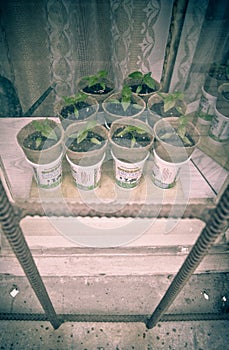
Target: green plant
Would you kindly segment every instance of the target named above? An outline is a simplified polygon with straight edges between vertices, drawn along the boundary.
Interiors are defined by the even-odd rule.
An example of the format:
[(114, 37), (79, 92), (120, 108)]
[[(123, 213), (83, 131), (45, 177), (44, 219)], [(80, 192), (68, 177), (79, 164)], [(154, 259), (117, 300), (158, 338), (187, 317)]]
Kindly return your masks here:
[(189, 121), (189, 116), (187, 115), (180, 115), (182, 116), (178, 117), (178, 126), (176, 129), (174, 128), (169, 129), (169, 132), (164, 133), (161, 137), (162, 140), (165, 141), (175, 136), (176, 137), (178, 136), (183, 142), (186, 146), (192, 146), (193, 144), (192, 140), (190, 140), (187, 134), (187, 125)]
[(143, 107), (137, 104), (138, 103), (132, 103), (132, 102), (131, 98), (133, 93), (131, 89), (128, 85), (124, 85), (121, 91), (121, 99), (115, 99), (111, 98), (109, 101), (109, 103), (121, 104), (122, 107), (124, 111), (126, 111), (130, 105), (131, 103), (135, 108), (140, 110)]
[(64, 96), (63, 99), (65, 103), (65, 105), (70, 105), (75, 104), (79, 102), (85, 101), (87, 99), (87, 95), (83, 93), (80, 92), (75, 95), (73, 96)]
[(178, 91), (177, 91), (173, 93), (169, 93), (157, 92), (157, 95), (159, 95), (163, 101), (164, 103), (164, 112), (166, 112), (173, 108), (175, 108), (179, 113), (183, 114), (183, 109), (180, 103), (184, 101), (184, 95), (182, 92)]
[(106, 89), (106, 85), (104, 81), (108, 74), (108, 72), (104, 70), (100, 70), (94, 75), (86, 76), (82, 78), (83, 80), (87, 81), (88, 87), (91, 87), (97, 84), (101, 84), (100, 85), (104, 91)]
[[(88, 123), (81, 129), (76, 133), (71, 135), (71, 138), (75, 138), (76, 139), (78, 144), (80, 144), (82, 141), (86, 139), (90, 131), (91, 133), (92, 131), (97, 124), (96, 121), (92, 120), (93, 121), (88, 121)], [(100, 141), (94, 136), (90, 138), (90, 142), (91, 142), (95, 144), (101, 144), (101, 141)]]
[(146, 133), (147, 131), (142, 128), (136, 126), (130, 125), (128, 125), (124, 127), (123, 130), (116, 134), (117, 137), (123, 137), (127, 134), (130, 134), (131, 136), (131, 148), (133, 148), (136, 143), (136, 134), (142, 135)]
[(87, 95), (81, 92), (80, 92), (73, 96), (63, 96), (64, 104), (66, 107), (69, 106), (73, 106), (74, 110), (74, 115), (76, 119), (78, 119), (79, 113), (78, 109), (77, 108), (77, 104), (81, 102), (83, 102), (87, 99)]
[(47, 117), (45, 120), (40, 121), (36, 120), (32, 121), (32, 124), (34, 128), (41, 136), (36, 138), (36, 147), (38, 148), (42, 142), (42, 137), (43, 137), (57, 141), (58, 139), (58, 138), (54, 130), (51, 126)]
[(144, 84), (150, 88), (150, 89), (154, 89), (156, 88), (156, 84), (154, 79), (151, 76), (151, 72), (144, 74), (143, 73), (139, 71), (135, 71), (128, 75), (128, 77), (132, 79), (137, 80), (139, 81), (138, 86), (136, 90), (136, 92), (137, 94), (141, 92), (142, 89)]

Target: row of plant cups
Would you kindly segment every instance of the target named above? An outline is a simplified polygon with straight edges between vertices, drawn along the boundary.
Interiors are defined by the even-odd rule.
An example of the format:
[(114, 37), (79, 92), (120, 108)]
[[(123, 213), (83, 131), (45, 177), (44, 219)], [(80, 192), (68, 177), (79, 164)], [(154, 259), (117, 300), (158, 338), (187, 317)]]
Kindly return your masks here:
[[(162, 87), (160, 83), (151, 76), (151, 72), (144, 74), (138, 71), (132, 72), (123, 82), (123, 87), (121, 91), (115, 92), (114, 85), (112, 81), (108, 79), (106, 71), (100, 71), (92, 76), (87, 76), (80, 78), (77, 84), (79, 93), (73, 96), (65, 97), (55, 108), (56, 113), (59, 117), (65, 129), (71, 122), (95, 118), (98, 111), (104, 111), (106, 115), (106, 120), (109, 124), (118, 118), (130, 116), (134, 118), (140, 118), (147, 121), (152, 128), (156, 121), (162, 118), (172, 116), (180, 116), (185, 114), (187, 107), (183, 93), (179, 92), (169, 93), (162, 92)], [(227, 141), (229, 137), (228, 97), (229, 91), (228, 65), (212, 65), (209, 70), (204, 86), (202, 88), (202, 94), (199, 107), (198, 118), (199, 124), (209, 125), (209, 137), (219, 143)], [(143, 114), (144, 110), (148, 112)]]
[(112, 122), (109, 130), (104, 126), (93, 120), (70, 123), (65, 130), (61, 124), (47, 118), (34, 120), (23, 127), (17, 135), (17, 140), (33, 170), (38, 186), (45, 189), (51, 189), (60, 186), (62, 179), (62, 162), (65, 155), (70, 166), (73, 179), (77, 188), (85, 190), (91, 190), (97, 187), (101, 180), (102, 165), (109, 149), (113, 158), (114, 168), (114, 176), (116, 184), (122, 188), (135, 188), (140, 182), (145, 164), (151, 153), (153, 160), (151, 173), (154, 184), (163, 188), (173, 187), (176, 183), (180, 169), (189, 159), (200, 138), (200, 134), (194, 125), (185, 119), (174, 117), (163, 118), (156, 122), (153, 129), (144, 121), (130, 117), (125, 117)]
[(64, 96), (60, 102), (55, 105), (55, 115), (59, 117), (64, 128), (65, 128), (72, 122), (95, 118), (98, 111), (103, 111), (106, 115), (106, 120), (111, 123), (118, 118), (123, 117), (143, 118), (143, 113), (146, 109), (151, 115), (149, 123), (151, 125), (161, 117), (178, 116), (185, 113), (186, 109), (186, 104), (183, 93), (179, 92), (171, 93), (165, 93), (161, 91), (162, 87), (160, 83), (151, 76), (151, 72), (144, 74), (139, 71), (132, 72), (123, 82), (123, 87), (116, 92), (114, 84), (111, 80), (107, 79), (107, 71), (100, 71), (92, 76), (81, 77), (77, 83), (77, 91), (79, 92), (72, 96)]
[(205, 80), (202, 90), (199, 106), (198, 117), (198, 122), (203, 125), (206, 126), (208, 135), (210, 139), (218, 144), (224, 143), (229, 140), (229, 62), (226, 64), (213, 64), (210, 68)]

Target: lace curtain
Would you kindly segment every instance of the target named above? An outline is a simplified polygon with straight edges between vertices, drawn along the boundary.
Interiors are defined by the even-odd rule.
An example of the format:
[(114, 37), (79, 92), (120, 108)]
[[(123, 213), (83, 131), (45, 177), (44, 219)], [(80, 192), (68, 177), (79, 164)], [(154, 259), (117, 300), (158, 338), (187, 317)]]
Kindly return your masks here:
[(222, 33), (228, 23), (227, 12), (227, 0), (221, 0), (217, 2), (205, 0), (199, 3), (194, 0), (179, 0), (175, 1), (167, 0), (9, 0), (0, 2), (0, 74), (7, 78), (14, 84), (24, 112), (32, 105), (51, 84), (56, 83), (55, 93), (51, 92), (33, 115), (53, 116), (53, 106), (62, 96), (76, 93), (78, 79), (82, 76), (96, 73), (100, 68), (109, 71), (109, 77), (114, 80), (116, 89), (120, 88), (124, 79), (130, 71), (139, 70), (146, 72), (151, 71), (154, 78), (163, 81), (167, 89), (182, 89), (192, 102), (198, 98), (206, 69), (202, 68), (214, 58), (216, 48), (223, 42), (224, 47), (218, 54), (217, 60), (223, 59), (227, 45), (228, 33), (222, 39)]

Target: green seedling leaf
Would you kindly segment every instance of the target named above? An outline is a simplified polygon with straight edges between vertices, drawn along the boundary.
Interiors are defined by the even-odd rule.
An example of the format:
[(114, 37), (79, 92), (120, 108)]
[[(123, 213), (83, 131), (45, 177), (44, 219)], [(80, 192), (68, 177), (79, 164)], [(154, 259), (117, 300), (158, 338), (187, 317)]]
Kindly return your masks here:
[(101, 140), (100, 142), (97, 138), (93, 137), (93, 139), (92, 137), (90, 141), (92, 142), (92, 143), (100, 145), (101, 144)]
[(143, 79), (143, 83), (147, 85), (149, 88), (154, 89), (155, 89), (155, 81), (151, 76), (151, 72), (150, 72), (146, 74)]
[(121, 98), (121, 103), (124, 111), (126, 111), (129, 106), (131, 102), (131, 98), (132, 92), (131, 88), (129, 86), (125, 85), (122, 90), (121, 93), (122, 97)]
[(90, 87), (96, 84), (97, 84), (98, 80), (98, 78), (96, 76), (92, 76), (88, 78), (88, 86)]
[(137, 104), (133, 104), (133, 105), (135, 108), (136, 109), (141, 110), (143, 107), (141, 105)]
[(103, 80), (106, 76), (107, 78), (108, 72), (104, 70), (100, 70), (102, 71), (99, 71), (94, 75), (87, 76), (82, 78), (82, 79), (87, 81), (89, 87), (93, 86), (97, 84), (100, 84), (105, 91), (106, 84), (103, 81)]
[(73, 96), (64, 96), (63, 98), (66, 105), (71, 105), (76, 104), (76, 103), (85, 101), (87, 99), (87, 95), (83, 93), (80, 92), (75, 95)]
[(175, 106), (175, 107), (179, 114), (180, 112), (180, 114), (184, 113), (184, 108), (183, 110), (182, 106)]
[(97, 73), (97, 77), (100, 78), (106, 78), (108, 74), (108, 72), (104, 70), (101, 70)]
[(103, 90), (107, 89), (106, 88), (106, 84), (104, 82), (100, 82), (100, 84)]
[(167, 132), (159, 137), (162, 139), (160, 140), (165, 141), (169, 139), (174, 136), (174, 132)]
[(171, 109), (175, 106), (176, 102), (175, 100), (167, 100), (169, 101), (164, 101), (164, 112), (166, 112)]
[(123, 87), (121, 92), (122, 98), (122, 100), (125, 99), (125, 101), (129, 101), (129, 103), (131, 98), (132, 92), (132, 91), (130, 87), (126, 85), (123, 86), (125, 87)]
[(133, 136), (131, 140), (131, 148), (133, 148), (135, 146), (136, 142), (136, 138)]
[(57, 141), (58, 138), (55, 132), (52, 127), (51, 127), (48, 119), (43, 120), (45, 121), (38, 121), (34, 120), (32, 123), (36, 131), (40, 132), (42, 135), (43, 136), (49, 139), (53, 139), (53, 140)]
[(179, 125), (177, 131), (177, 133), (184, 143), (188, 145), (192, 145), (192, 143), (186, 135), (187, 131), (188, 117), (187, 115), (181, 115), (179, 118)]
[(78, 109), (74, 106), (74, 115), (75, 119), (78, 119), (79, 115), (79, 113)]
[(93, 121), (88, 121), (88, 122), (85, 126), (85, 127), (78, 131), (76, 138), (77, 138), (77, 142), (78, 144), (82, 142), (87, 136), (88, 135), (88, 131), (92, 130), (96, 125), (97, 124), (95, 120), (91, 120)]
[(85, 131), (81, 133), (77, 136), (77, 142), (78, 144), (81, 143), (85, 138), (86, 140), (86, 138), (88, 134), (88, 133), (89, 132)]
[(188, 122), (188, 116), (186, 115), (181, 115), (179, 118), (179, 125), (183, 125), (186, 126)]
[(39, 149), (40, 144), (41, 146), (42, 139), (41, 138), (37, 138), (35, 144), (37, 149), (38, 147)]
[(147, 132), (143, 129), (142, 128), (130, 125), (129, 125), (125, 127), (122, 131), (117, 134), (118, 137), (121, 137), (128, 133), (138, 132), (136, 133), (140, 134), (143, 134)]
[(136, 90), (136, 94), (139, 94), (140, 93), (142, 89), (142, 85), (138, 85), (138, 86)]
[(166, 112), (171, 109), (171, 108), (176, 107), (177, 101), (183, 101), (184, 97), (184, 94), (178, 91), (177, 92), (171, 93), (165, 94), (167, 93), (162, 93), (158, 92), (158, 94), (162, 99), (164, 102), (164, 111)]
[(133, 72), (127, 76), (132, 79), (136, 79), (139, 80), (137, 79), (141, 80), (143, 78), (143, 74), (141, 72), (137, 71)]
[(122, 101), (121, 103), (124, 111), (126, 111), (130, 105), (130, 102), (128, 102)]
[(136, 126), (130, 125), (126, 125), (123, 130), (119, 132), (116, 136), (118, 137), (122, 137), (126, 135), (127, 134), (131, 134), (131, 148), (133, 148), (134, 147), (136, 143), (136, 139), (135, 137), (136, 133), (141, 134), (143, 134), (147, 132), (147, 131), (142, 128)]
[(177, 132), (181, 139), (183, 139), (185, 137), (186, 131), (186, 126), (184, 125), (180, 125), (177, 131)]
[(117, 99), (114, 99), (112, 98), (108, 100), (110, 101), (106, 103), (108, 104), (111, 103), (116, 103), (116, 104), (121, 102)]
[(185, 144), (188, 145), (192, 146), (192, 142), (188, 139), (189, 138), (185, 136), (184, 135), (182, 139)]

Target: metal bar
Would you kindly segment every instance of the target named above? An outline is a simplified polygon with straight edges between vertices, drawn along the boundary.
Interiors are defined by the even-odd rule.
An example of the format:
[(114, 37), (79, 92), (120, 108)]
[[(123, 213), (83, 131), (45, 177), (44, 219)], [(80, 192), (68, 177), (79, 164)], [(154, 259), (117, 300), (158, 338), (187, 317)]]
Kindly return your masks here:
[(31, 116), (34, 112), (41, 104), (47, 97), (54, 88), (55, 88), (56, 84), (57, 83), (55, 83), (51, 85), (39, 98), (23, 115), (23, 117), (27, 117)]
[(229, 218), (229, 187), (228, 185), (220, 199), (219, 203), (213, 211), (211, 216), (207, 223), (186, 259), (163, 297), (153, 313), (146, 323), (147, 329), (153, 328), (172, 303), (184, 286), (206, 254), (207, 254), (208, 250), (225, 227), (226, 223)]
[(2, 229), (8, 241), (28, 279), (48, 318), (54, 328), (57, 329), (61, 324), (61, 323), (57, 316), (50, 299), (43, 282), (33, 258), (24, 236), (22, 231), (19, 225), (19, 221), (13, 207), (9, 201), (2, 183), (0, 178), (0, 221), (2, 225)]
[[(93, 322), (112, 323), (116, 322), (129, 323), (144, 323), (148, 320), (148, 315), (140, 315), (142, 314), (134, 315), (123, 315), (113, 314), (109, 315), (97, 314), (58, 314), (58, 317), (64, 322), (78, 322), (76, 323), (85, 322)], [(229, 313), (196, 313), (182, 314), (178, 314), (165, 314), (161, 317), (160, 322), (183, 322), (194, 321), (229, 320)], [(0, 320), (19, 321), (48, 321), (47, 315), (43, 314), (33, 313), (35, 314), (27, 313), (0, 313)]]

